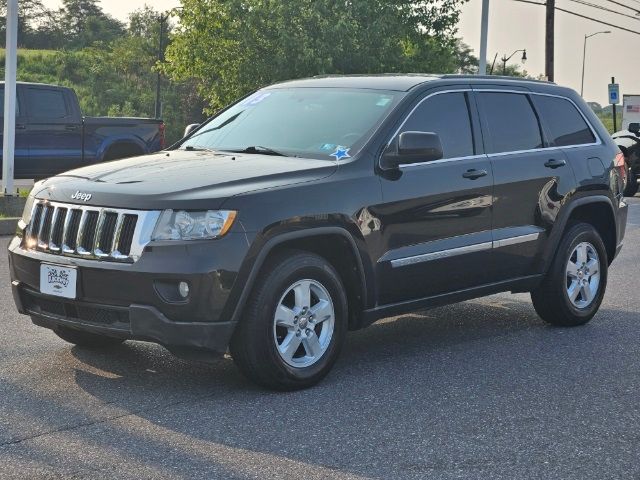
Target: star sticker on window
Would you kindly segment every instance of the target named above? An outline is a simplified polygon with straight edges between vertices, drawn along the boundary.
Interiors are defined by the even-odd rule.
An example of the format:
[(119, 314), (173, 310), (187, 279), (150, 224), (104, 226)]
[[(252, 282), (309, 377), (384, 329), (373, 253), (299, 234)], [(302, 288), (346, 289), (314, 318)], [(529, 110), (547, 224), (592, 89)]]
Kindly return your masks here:
[(346, 158), (350, 158), (349, 152), (350, 148), (338, 147), (334, 153), (329, 156), (331, 156), (335, 157), (338, 161), (343, 159)]

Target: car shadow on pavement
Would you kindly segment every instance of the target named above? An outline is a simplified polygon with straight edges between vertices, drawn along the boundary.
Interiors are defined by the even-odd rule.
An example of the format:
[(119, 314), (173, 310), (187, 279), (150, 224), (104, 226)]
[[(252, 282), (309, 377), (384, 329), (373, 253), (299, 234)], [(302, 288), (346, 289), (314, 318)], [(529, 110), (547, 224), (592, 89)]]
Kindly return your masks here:
[(319, 385), (304, 391), (285, 393), (266, 392), (245, 380), (228, 358), (209, 365), (180, 360), (156, 346), (133, 341), (111, 350), (91, 352), (75, 347), (70, 350), (82, 366), (75, 371), (75, 383), (86, 393), (122, 412), (116, 417), (100, 424), (101, 436), (91, 435), (91, 443), (149, 465), (165, 464), (190, 465), (190, 471), (211, 472), (212, 464), (224, 469), (226, 478), (245, 475), (242, 458), (265, 467), (264, 478), (276, 478), (279, 467), (312, 478), (359, 476), (377, 478), (438, 476), (466, 470), (496, 474), (559, 454), (552, 446), (572, 432), (568, 425), (577, 418), (549, 409), (548, 399), (561, 397), (574, 403), (576, 415), (582, 403), (575, 393), (604, 395), (600, 388), (610, 374), (609, 363), (597, 360), (612, 354), (611, 346), (623, 332), (616, 323), (637, 320), (634, 313), (602, 310), (589, 326), (571, 329), (547, 327), (536, 315), (529, 303), (518, 296), (488, 298), (383, 321), (365, 330), (350, 334), (334, 371)]

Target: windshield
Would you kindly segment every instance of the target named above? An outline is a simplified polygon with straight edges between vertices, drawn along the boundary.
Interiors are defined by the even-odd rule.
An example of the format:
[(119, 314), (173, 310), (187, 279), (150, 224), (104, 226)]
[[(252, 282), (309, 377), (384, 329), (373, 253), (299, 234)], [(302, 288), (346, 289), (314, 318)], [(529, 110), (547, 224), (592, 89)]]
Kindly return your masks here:
[(180, 148), (203, 149), (296, 156), (315, 158), (333, 158), (340, 160), (354, 155), (365, 143), (374, 129), (398, 101), (402, 93), (389, 91), (333, 88), (284, 88), (259, 91), (239, 102), (211, 120), (190, 138), (183, 143)]

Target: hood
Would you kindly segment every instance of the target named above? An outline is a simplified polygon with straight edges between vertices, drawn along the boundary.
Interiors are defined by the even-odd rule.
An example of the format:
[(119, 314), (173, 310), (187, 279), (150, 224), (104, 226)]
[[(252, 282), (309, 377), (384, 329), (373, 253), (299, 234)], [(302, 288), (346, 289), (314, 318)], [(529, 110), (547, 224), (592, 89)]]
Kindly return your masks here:
[[(170, 208), (198, 209), (203, 208), (214, 209), (220, 207), (225, 200), (233, 196), (256, 190), (275, 188), (298, 183), (309, 182), (327, 177), (337, 170), (336, 161), (249, 154), (240, 154), (194, 151), (169, 151), (146, 156), (98, 164), (70, 171), (37, 184), (33, 193), (39, 198), (68, 203), (80, 203), (87, 205), (152, 210)], [(71, 198), (79, 191), (80, 200)]]

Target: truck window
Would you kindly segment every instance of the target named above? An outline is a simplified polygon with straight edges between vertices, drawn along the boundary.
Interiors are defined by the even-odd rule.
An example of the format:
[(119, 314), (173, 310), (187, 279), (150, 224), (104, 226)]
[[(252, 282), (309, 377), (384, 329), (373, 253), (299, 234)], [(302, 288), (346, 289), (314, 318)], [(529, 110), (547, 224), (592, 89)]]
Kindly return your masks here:
[(532, 95), (532, 99), (535, 106), (549, 131), (551, 146), (558, 146), (583, 145), (595, 142), (595, 138), (590, 128), (582, 116), (571, 102), (563, 98), (540, 95)]
[[(4, 87), (3, 87), (1, 88), (0, 89), (0, 118), (4, 118)], [(16, 116), (20, 116), (20, 112), (19, 99), (16, 99)]]
[(454, 158), (470, 156), (474, 154), (473, 136), (469, 112), (465, 93), (455, 93), (437, 94), (424, 100), (409, 117), (401, 128), (399, 133), (410, 131), (431, 132), (439, 135), (443, 148), (444, 158)]
[(514, 93), (502, 93), (484, 92), (477, 95), (480, 108), (483, 113), (489, 137), (488, 153), (495, 153), (514, 152), (543, 148), (542, 136), (539, 123), (531, 105), (526, 95)]
[(68, 113), (63, 91), (51, 89), (29, 88), (27, 94), (27, 99), (28, 115), (33, 118), (60, 119), (66, 117)]

